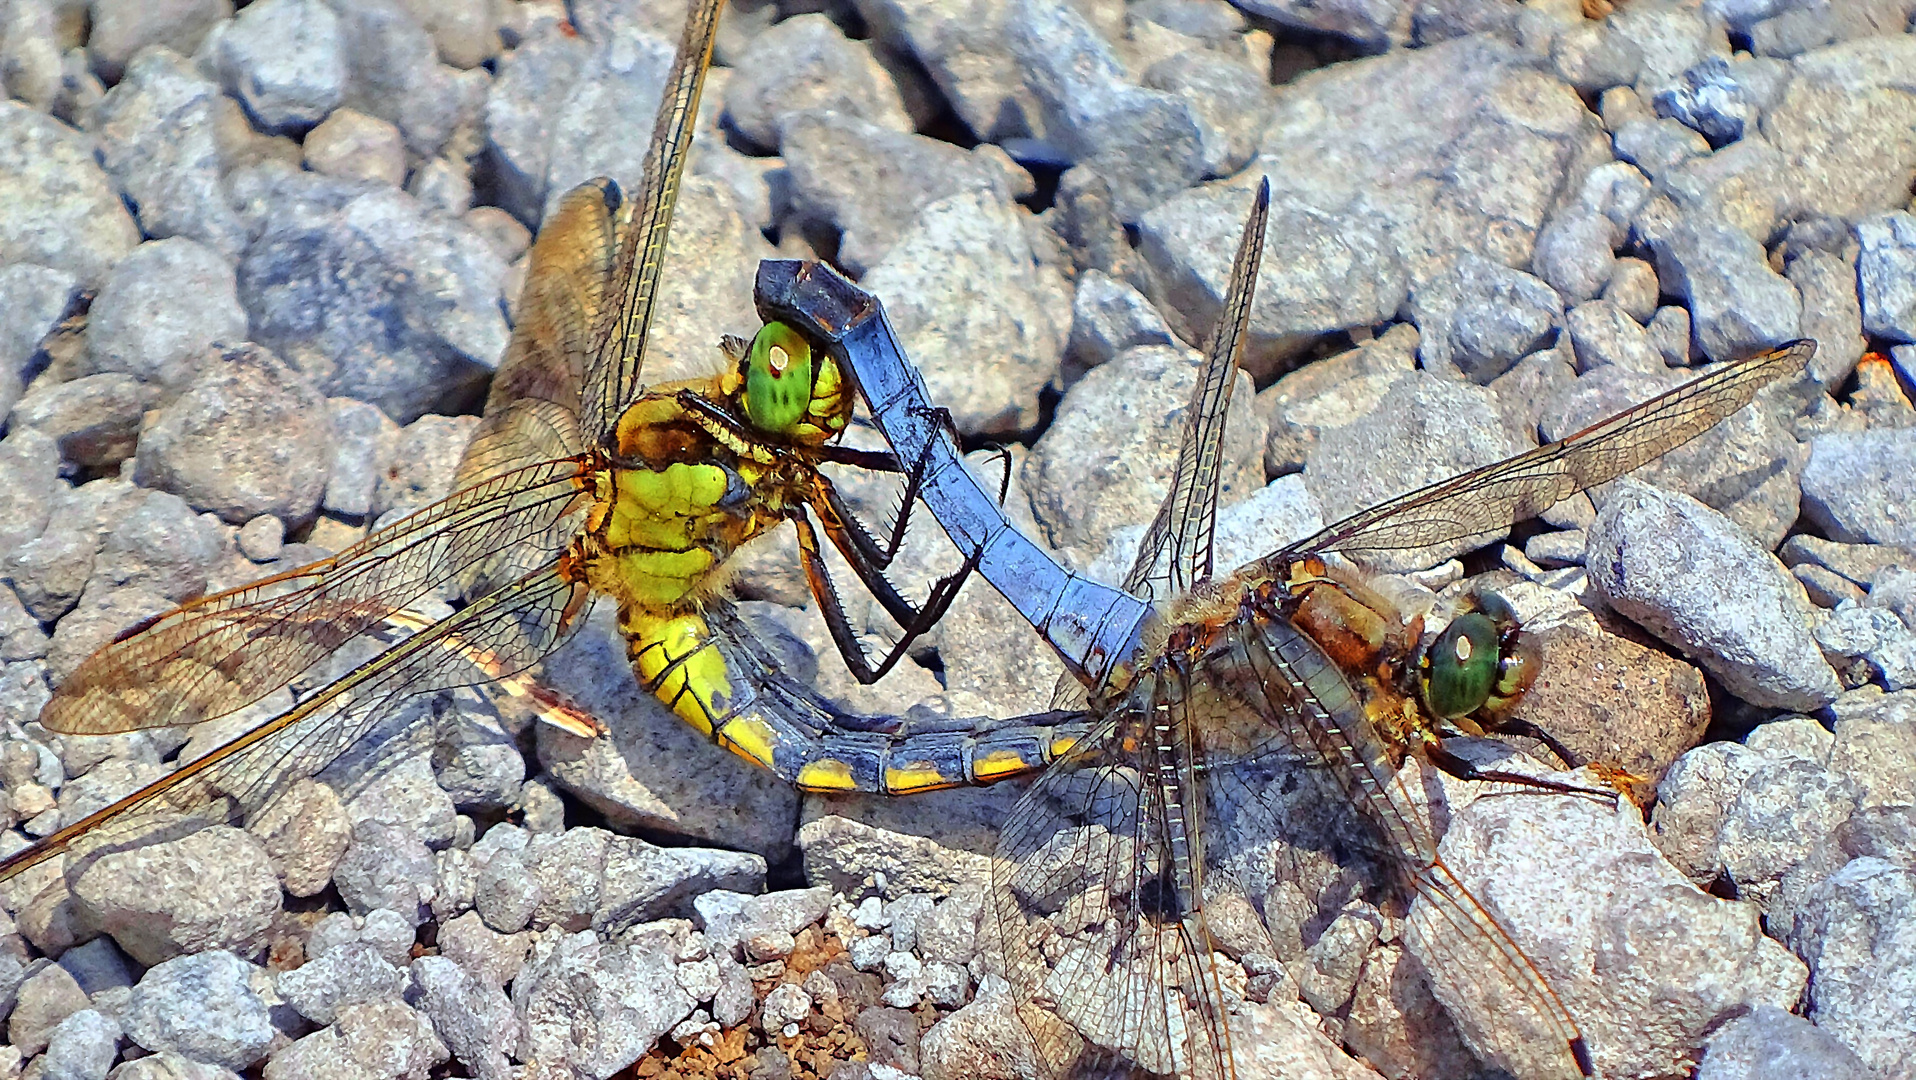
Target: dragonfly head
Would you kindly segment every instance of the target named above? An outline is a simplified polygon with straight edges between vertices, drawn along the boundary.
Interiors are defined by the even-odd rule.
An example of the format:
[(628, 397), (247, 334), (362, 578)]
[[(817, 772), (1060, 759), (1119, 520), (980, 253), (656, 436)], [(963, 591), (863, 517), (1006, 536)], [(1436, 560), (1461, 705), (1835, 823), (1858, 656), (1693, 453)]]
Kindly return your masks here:
[(792, 443), (818, 445), (840, 432), (850, 417), (851, 396), (836, 362), (791, 325), (776, 320), (761, 327), (741, 361), (742, 387), (741, 406), (747, 422), (760, 433)]
[(1446, 720), (1472, 717), (1492, 723), (1508, 716), (1536, 676), (1539, 664), (1537, 648), (1532, 638), (1521, 629), (1513, 611), (1502, 601), (1491, 595), (1476, 596), (1474, 607), (1456, 616), (1440, 633), (1420, 646), (1418, 692), (1429, 714)]

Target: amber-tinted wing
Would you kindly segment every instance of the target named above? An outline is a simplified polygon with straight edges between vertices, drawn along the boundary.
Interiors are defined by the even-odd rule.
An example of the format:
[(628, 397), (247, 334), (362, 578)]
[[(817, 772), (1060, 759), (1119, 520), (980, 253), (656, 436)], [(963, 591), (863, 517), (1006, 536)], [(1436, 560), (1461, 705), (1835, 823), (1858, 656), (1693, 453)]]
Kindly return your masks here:
[(197, 600), (136, 627), (91, 655), (63, 683), (40, 717), (48, 729), (67, 734), (99, 734), (195, 723), (234, 711), (283, 686), (344, 643), (393, 619), (422, 597), (506, 548), (521, 550), (533, 565), (550, 565), (560, 552), (553, 544), (580, 508), (582, 464), (567, 458), (504, 474), (399, 521), (337, 555), (264, 581)]
[(1212, 576), (1213, 540), (1220, 468), (1226, 421), (1261, 262), (1269, 202), (1269, 178), (1260, 183), (1235, 255), (1230, 282), (1187, 412), (1171, 486), (1146, 534), (1122, 586), (1134, 594), (1145, 595), (1156, 563), (1170, 541), (1169, 584), (1176, 593)]
[(697, 110), (722, 0), (698, 0), (690, 11), (656, 122), (646, 162), (644, 188), (621, 210), (614, 293), (594, 333), (596, 347), (585, 370), (584, 394), (579, 419), (586, 446), (604, 446), (625, 406), (637, 396), (641, 386), (641, 369), (672, 215), (693, 134)]
[[(1050, 1077), (1105, 1076), (1139, 1072), (1211, 1078), (1236, 1077), (1229, 1046), (1228, 1006), (1203, 925), (1202, 908), (1185, 904), (1192, 884), (1185, 823), (1199, 820), (1183, 793), (1197, 794), (1194, 786), (1165, 786), (1132, 746), (1139, 714), (1126, 713), (1093, 732), (1044, 773), (1020, 801), (1002, 829), (993, 861), (993, 919), (1017, 1010)], [(1189, 767), (1172, 766), (1185, 781), (1193, 778)]]
[(1759, 390), (1774, 381), (1801, 373), (1815, 352), (1815, 341), (1804, 339), (1723, 367), (1556, 442), (1408, 494), (1355, 514), (1254, 564), (1261, 572), (1276, 573), (1294, 557), (1307, 553), (1336, 551), (1361, 558), (1366, 551), (1413, 551), (1496, 531), (1535, 516), (1577, 491), (1615, 479), (1693, 439), (1750, 402)]
[(539, 461), (577, 455), (585, 449), (578, 421), (587, 359), (593, 349), (592, 332), (601, 317), (618, 250), (615, 222), (621, 195), (614, 182), (601, 178), (569, 191), (544, 223), (532, 248), (511, 341), (492, 383), (484, 414), (461, 459), (454, 489), (466, 488), (493, 475)]
[[(0, 881), (70, 849), (79, 854), (136, 843), (167, 823), (206, 823), (251, 816), (294, 782), (323, 770), (409, 697), (520, 671), (552, 649), (568, 630), (585, 599), (585, 589), (546, 569), (500, 589), (397, 645), (300, 704), (169, 775), (0, 862)], [(475, 668), (473, 657), (487, 657), (492, 670)]]

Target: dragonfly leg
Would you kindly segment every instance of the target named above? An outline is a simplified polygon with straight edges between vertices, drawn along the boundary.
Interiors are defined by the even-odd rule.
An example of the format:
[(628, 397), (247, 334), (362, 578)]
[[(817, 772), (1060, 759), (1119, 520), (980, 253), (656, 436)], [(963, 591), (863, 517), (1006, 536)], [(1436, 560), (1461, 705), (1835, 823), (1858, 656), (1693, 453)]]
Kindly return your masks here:
[[(941, 619), (954, 599), (965, 578), (976, 568), (981, 552), (974, 552), (956, 572), (941, 579), (934, 585), (923, 608), (915, 610), (906, 605), (907, 616), (898, 620), (904, 636), (876, 666), (868, 660), (844, 611), (835, 586), (824, 563), (814, 527), (801, 511), (793, 516), (804, 570), (812, 593), (818, 601), (833, 641), (854, 676), (862, 684), (869, 684), (884, 676), (907, 654), (911, 645)], [(881, 575), (876, 575), (887, 591), (891, 588)], [(870, 585), (874, 583), (861, 572), (860, 577)]]
[[(882, 572), (894, 559), (908, 528), (912, 507), (917, 503), (931, 458), (928, 447), (913, 462), (894, 522), (882, 546), (850, 509), (824, 473), (813, 471), (813, 489), (807, 499), (826, 532), (863, 583), (902, 629), (920, 620), (923, 613), (900, 596)], [(934, 596), (945, 587), (954, 592), (968, 570), (961, 570), (934, 586)], [(897, 459), (889, 459), (895, 468)]]
[(1587, 763), (1574, 753), (1547, 730), (1527, 720), (1508, 718), (1489, 726), (1489, 729), (1500, 734), (1531, 738), (1543, 743), (1567, 769), (1574, 769)]
[(1448, 774), (1459, 779), (1504, 783), (1550, 793), (1599, 797), (1615, 803), (1620, 793), (1612, 789), (1600, 789), (1584, 787), (1501, 769), (1485, 769), (1455, 754), (1443, 747), (1441, 741), (1433, 740), (1425, 744), (1425, 749), (1431, 762)]

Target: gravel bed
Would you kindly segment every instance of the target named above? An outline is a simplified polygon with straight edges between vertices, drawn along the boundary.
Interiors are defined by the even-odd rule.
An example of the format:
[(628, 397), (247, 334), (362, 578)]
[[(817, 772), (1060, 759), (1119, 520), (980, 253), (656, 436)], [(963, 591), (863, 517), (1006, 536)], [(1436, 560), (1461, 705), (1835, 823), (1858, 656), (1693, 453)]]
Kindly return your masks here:
[[(1390, 567), (1433, 589), (1491, 572), (1542, 641), (1546, 666), (1523, 715), (1638, 778), (1648, 811), (1456, 792), (1443, 854), (1525, 940), (1588, 1034), (1602, 1076), (1916, 1078), (1916, 208), (1916, 31), (1911, 0), (1375, 0), (981, 0), (963, 5), (834, 0), (727, 10), (676, 224), (649, 370), (661, 379), (713, 370), (720, 334), (751, 334), (757, 259), (829, 256), (880, 297), (938, 401), (972, 442), (1006, 444), (1011, 515), (1073, 566), (1116, 578), (1166, 487), (1185, 400), (1255, 183), (1273, 182), (1270, 234), (1228, 441), (1218, 563), (1228, 567), (1392, 494), (1563, 436), (1715, 363), (1802, 335), (1820, 342), (1810, 373), (1641, 472), (1442, 565)], [(205, 732), (59, 738), (35, 722), (52, 689), (98, 644), (172, 604), (315, 560), (444, 495), (509, 331), (537, 223), (571, 185), (603, 173), (634, 186), (685, 5), (663, 0), (0, 0), (0, 608), (0, 846), (11, 852), (150, 780), (294, 698), (284, 691)], [(384, 744), (297, 786), (262, 820), (122, 853), (70, 878), (43, 867), (0, 886), (0, 1080), (478, 1077), (1016, 1078), (1034, 1068), (983, 932), (990, 847), (1017, 785), (896, 800), (802, 796), (705, 741), (636, 689), (605, 606), (537, 674), (610, 727), (592, 742), (551, 730), (509, 695), (464, 689), (406, 706)], [(1403, 913), (1361, 889), (1313, 895), (1258, 896), (1281, 955), (1256, 977), (1242, 1058), (1286, 1077), (1465, 1076), (1477, 1067), (1403, 942)], [(749, 616), (823, 692), (859, 711), (1004, 716), (1046, 709), (1059, 669), (1004, 601), (977, 582), (893, 676), (859, 688), (839, 663), (782, 530), (741, 556), (736, 583)], [(921, 595), (959, 556), (921, 519), (893, 571), (906, 595)], [(896, 508), (897, 484), (844, 475), (843, 487), (876, 517)], [(892, 629), (882, 608), (852, 596), (850, 613), (876, 642)], [(357, 643), (293, 687), (300, 693), (370, 653)]]

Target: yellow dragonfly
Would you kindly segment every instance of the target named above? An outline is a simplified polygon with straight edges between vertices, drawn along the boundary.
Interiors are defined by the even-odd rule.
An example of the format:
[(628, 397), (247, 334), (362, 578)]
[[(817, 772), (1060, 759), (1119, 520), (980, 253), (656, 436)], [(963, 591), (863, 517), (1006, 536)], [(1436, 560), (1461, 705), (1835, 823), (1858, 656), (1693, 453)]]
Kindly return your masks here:
[[(642, 190), (632, 200), (611, 180), (588, 181), (562, 198), (534, 245), (518, 322), (451, 497), (376, 532), (337, 555), (250, 585), (196, 600), (137, 625), (87, 659), (62, 684), (39, 718), (50, 731), (77, 736), (199, 723), (256, 703), (360, 635), (397, 626), (415, 632), (293, 707), (151, 784), (0, 861), (0, 881), (73, 848), (132, 842), (157, 822), (249, 818), (297, 780), (317, 773), (370, 732), (406, 697), (520, 673), (552, 650), (578, 625), (594, 594), (612, 598), (639, 682), (711, 740), (807, 789), (902, 792), (993, 780), (1041, 766), (1071, 741), (1072, 730), (1040, 722), (972, 730), (973, 722), (848, 716), (783, 674), (725, 600), (725, 563), (743, 544), (784, 520), (794, 521), (805, 575), (850, 669), (864, 682), (882, 676), (948, 605), (968, 567), (935, 584), (922, 609), (905, 601), (884, 577), (904, 523), (882, 544), (856, 520), (818, 466), (828, 462), (905, 472), (893, 456), (834, 445), (853, 413), (853, 388), (842, 369), (788, 326), (766, 325), (749, 341), (724, 341), (727, 364), (716, 377), (647, 385), (641, 371), (667, 239), (721, 1), (693, 4), (657, 117)], [(872, 664), (853, 634), (823, 560), (811, 515), (905, 634), (889, 655)], [(437, 623), (413, 615), (412, 604), (454, 586), (464, 605)], [(581, 734), (594, 734), (590, 720), (556, 707), (545, 714)]]

